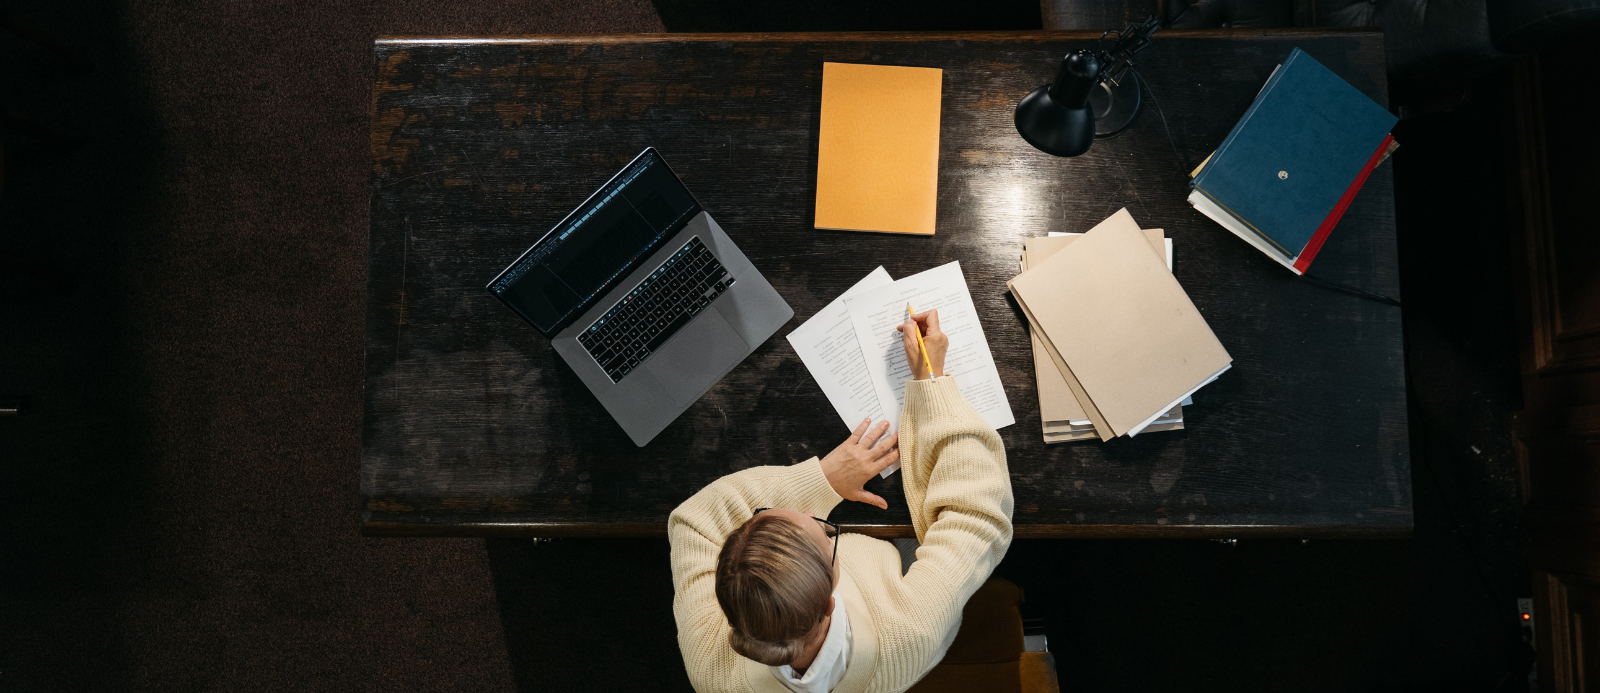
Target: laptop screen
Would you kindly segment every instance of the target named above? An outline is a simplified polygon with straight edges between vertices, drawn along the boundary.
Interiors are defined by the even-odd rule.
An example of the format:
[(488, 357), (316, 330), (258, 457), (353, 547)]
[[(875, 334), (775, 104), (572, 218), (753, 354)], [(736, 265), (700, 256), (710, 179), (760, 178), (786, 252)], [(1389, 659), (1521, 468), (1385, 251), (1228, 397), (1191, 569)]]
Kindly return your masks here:
[(652, 147), (635, 159), (490, 283), (489, 290), (548, 337), (563, 329), (595, 300), (699, 212), (700, 206)]

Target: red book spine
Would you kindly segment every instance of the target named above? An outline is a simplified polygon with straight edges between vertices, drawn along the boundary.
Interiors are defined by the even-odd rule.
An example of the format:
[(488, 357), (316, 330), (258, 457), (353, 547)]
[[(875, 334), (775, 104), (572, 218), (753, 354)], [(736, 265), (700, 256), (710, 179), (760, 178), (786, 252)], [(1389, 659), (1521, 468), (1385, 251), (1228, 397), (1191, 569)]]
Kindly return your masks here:
[(1310, 264), (1370, 174), (1382, 159), (1393, 140), (1392, 134), (1386, 137), (1348, 188), (1331, 212), (1324, 220), (1294, 262), (1295, 269), (1302, 274), (1307, 270)]

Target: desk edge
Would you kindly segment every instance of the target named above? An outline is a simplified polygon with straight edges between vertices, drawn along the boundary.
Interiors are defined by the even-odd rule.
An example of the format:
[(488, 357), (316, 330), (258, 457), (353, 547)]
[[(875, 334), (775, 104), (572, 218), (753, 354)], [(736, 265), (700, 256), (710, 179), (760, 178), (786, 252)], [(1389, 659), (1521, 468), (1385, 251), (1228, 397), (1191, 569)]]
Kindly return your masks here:
[[(704, 41), (725, 42), (746, 42), (899, 41), (978, 40), (1029, 40), (1054, 42), (1064, 40), (1097, 40), (1101, 34), (1093, 31), (1037, 31), (908, 32), (904, 31), (859, 32), (755, 32), (719, 33), (582, 34), (479, 36), (450, 35), (442, 36), (395, 35), (378, 37), (373, 41), (375, 46), (527, 44), (605, 44)], [(1345, 27), (1341, 28), (1298, 28), (1163, 30), (1157, 35), (1163, 40), (1192, 38), (1241, 40), (1360, 35), (1382, 36), (1382, 31), (1371, 27)]]
[[(1014, 537), (1020, 539), (1212, 538), (1265, 539), (1410, 539), (1413, 529), (1410, 525), (1332, 525), (1310, 526), (1280, 525), (1019, 525), (1014, 527)], [(532, 537), (615, 538), (666, 536), (666, 523), (468, 523), (448, 525), (395, 522), (366, 522), (361, 527), (361, 535), (369, 537), (467, 537), (500, 538)], [(882, 538), (914, 537), (911, 525), (846, 525), (841, 530)]]

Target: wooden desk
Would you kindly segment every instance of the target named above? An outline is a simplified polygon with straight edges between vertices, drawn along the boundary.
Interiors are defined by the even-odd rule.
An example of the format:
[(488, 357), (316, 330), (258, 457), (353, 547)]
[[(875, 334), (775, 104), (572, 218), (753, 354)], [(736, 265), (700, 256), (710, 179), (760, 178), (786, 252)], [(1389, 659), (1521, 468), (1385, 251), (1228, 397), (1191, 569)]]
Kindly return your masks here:
[[(752, 465), (795, 463), (831, 450), (848, 432), (783, 336), (880, 263), (897, 277), (960, 259), (1018, 423), (1002, 430), (1015, 489), (1017, 536), (1405, 536), (1412, 523), (1400, 309), (1313, 285), (1294, 276), (1187, 205), (1186, 172), (1222, 141), (1277, 63), (1297, 45), (1383, 104), (1386, 90), (1381, 33), (1343, 31), (1162, 32), (1137, 62), (1164, 109), (1182, 164), (1149, 103), (1131, 130), (1071, 160), (1035, 152), (1014, 132), (1011, 112), (1022, 95), (1053, 78), (1059, 55), (1094, 44), (1093, 34), (1069, 33), (653, 35), (379, 40), (375, 46), (364, 444), (361, 472), (363, 532), (374, 535), (661, 535), (670, 510), (712, 479)], [(483, 290), (485, 283), (631, 157), (653, 144), (795, 310), (796, 318), (646, 447), (636, 448), (545, 340)], [(1162, 228), (1174, 239), (1177, 276), (1236, 361), (1185, 410), (1187, 430), (1114, 441), (1043, 445), (1025, 322), (1005, 292), (1025, 237), (1086, 229), (1124, 205), (1147, 228)], [(812, 229), (821, 66), (825, 60), (944, 68), (937, 235), (927, 239)], [(1313, 268), (1322, 277), (1398, 297), (1391, 163), (1376, 169)], [(888, 511), (844, 502), (833, 517), (861, 532), (910, 536), (899, 475), (868, 485), (891, 503)]]

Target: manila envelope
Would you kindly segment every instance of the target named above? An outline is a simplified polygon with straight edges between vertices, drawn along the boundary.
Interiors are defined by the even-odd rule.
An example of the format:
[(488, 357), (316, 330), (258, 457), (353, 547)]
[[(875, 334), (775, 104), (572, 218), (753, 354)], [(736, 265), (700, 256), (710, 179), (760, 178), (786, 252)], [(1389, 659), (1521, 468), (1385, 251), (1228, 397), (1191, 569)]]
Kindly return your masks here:
[[(1029, 332), (1035, 365), (1037, 384), (1046, 443), (1068, 442), (1098, 437), (1084, 409), (1049, 355), (1036, 329), (1030, 328)], [(1044, 260), (1083, 236), (1055, 236), (1026, 239), (1022, 261), (1022, 267), (1024, 274), (1032, 265)], [(1150, 424), (1145, 431), (1177, 430), (1182, 428), (1182, 409), (1181, 404), (1163, 415), (1162, 419), (1179, 419), (1175, 422)], [(1143, 230), (1147, 239), (1165, 263), (1166, 255), (1162, 229)], [(1097, 227), (1109, 225), (1113, 227), (1138, 227), (1124, 208)]]

